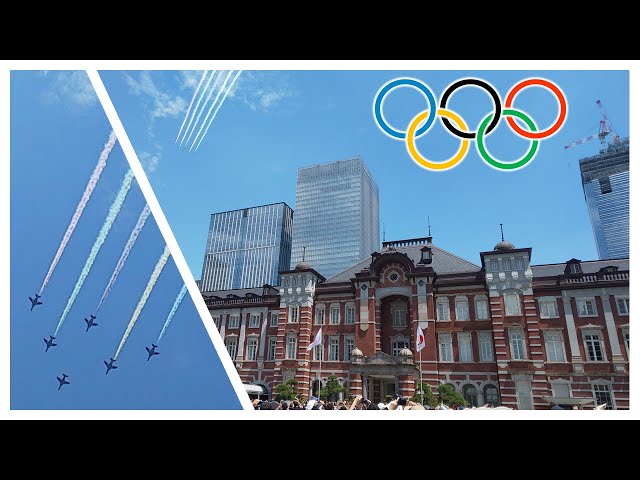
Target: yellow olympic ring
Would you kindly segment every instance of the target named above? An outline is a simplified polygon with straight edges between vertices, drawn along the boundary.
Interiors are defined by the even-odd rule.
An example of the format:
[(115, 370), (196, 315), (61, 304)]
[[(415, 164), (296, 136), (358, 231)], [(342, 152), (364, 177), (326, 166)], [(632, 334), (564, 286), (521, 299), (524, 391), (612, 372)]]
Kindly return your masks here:
[[(463, 139), (460, 150), (451, 158), (442, 162), (433, 162), (422, 156), (417, 150), (415, 144), (415, 132), (419, 125), (429, 114), (429, 110), (425, 110), (414, 118), (411, 122), (408, 129), (406, 137), (407, 150), (414, 161), (419, 165), (428, 169), (437, 170), (446, 170), (454, 167), (464, 159), (469, 147), (469, 139)], [(464, 132), (468, 131), (467, 127), (461, 117), (451, 111), (443, 109), (438, 109), (437, 114), (450, 119)]]

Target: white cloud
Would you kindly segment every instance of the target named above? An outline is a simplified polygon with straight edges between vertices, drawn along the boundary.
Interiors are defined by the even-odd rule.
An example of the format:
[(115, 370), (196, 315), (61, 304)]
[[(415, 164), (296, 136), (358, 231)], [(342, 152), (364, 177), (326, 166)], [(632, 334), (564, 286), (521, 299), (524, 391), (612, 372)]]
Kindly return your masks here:
[(154, 154), (145, 151), (141, 151), (138, 156), (142, 165), (145, 170), (147, 174), (152, 173), (155, 171), (159, 163), (161, 156), (162, 155), (158, 152)]
[(151, 125), (156, 118), (174, 118), (185, 111), (186, 107), (186, 101), (179, 95), (174, 96), (160, 90), (153, 81), (149, 71), (144, 71), (139, 74), (137, 79), (130, 75), (124, 74), (125, 81), (129, 87), (129, 90), (132, 95), (147, 97), (148, 103), (146, 107), (150, 117)]
[(70, 103), (85, 108), (92, 107), (97, 104), (98, 99), (94, 89), (85, 71), (58, 71), (57, 72), (47, 71), (42, 72), (43, 76), (51, 79), (51, 87), (46, 96), (47, 100), (51, 102), (59, 102)]
[(255, 71), (244, 71), (239, 78), (236, 84), (229, 94), (230, 98), (237, 98), (242, 101), (255, 111), (268, 111), (280, 105), (286, 100), (295, 96), (297, 93), (291, 83), (288, 74), (283, 72)]
[(181, 71), (179, 80), (181, 84), (180, 87), (182, 89), (188, 89), (194, 91), (203, 75), (203, 71)]

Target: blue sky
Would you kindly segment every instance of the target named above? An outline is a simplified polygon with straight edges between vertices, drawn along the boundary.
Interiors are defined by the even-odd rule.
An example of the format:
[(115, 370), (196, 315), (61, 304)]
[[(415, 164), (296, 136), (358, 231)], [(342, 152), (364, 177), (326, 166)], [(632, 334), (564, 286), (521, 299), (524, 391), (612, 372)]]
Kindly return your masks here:
[[(595, 102), (601, 99), (619, 135), (629, 136), (629, 72), (625, 71), (244, 71), (197, 152), (183, 151), (173, 143), (202, 72), (157, 71), (145, 72), (102, 71), (101, 76), (151, 182), (160, 203), (196, 279), (200, 277), (210, 213), (283, 201), (295, 208), (295, 182), (298, 167), (362, 155), (380, 188), (380, 216), (388, 240), (426, 236), (429, 215), (435, 244), (478, 264), (480, 251), (491, 250), (500, 237), (499, 223), (505, 224), (505, 237), (519, 247), (533, 247), (533, 264), (563, 262), (573, 257), (585, 260), (598, 258), (580, 181), (578, 159), (598, 153), (597, 140), (566, 151), (563, 146), (597, 131), (600, 114)], [(538, 155), (527, 167), (515, 172), (496, 171), (483, 163), (472, 144), (465, 160), (454, 169), (443, 173), (424, 170), (409, 158), (403, 142), (390, 139), (379, 130), (372, 115), (373, 98), (380, 87), (395, 77), (414, 77), (429, 85), (437, 99), (451, 82), (467, 76), (479, 77), (494, 85), (504, 100), (510, 87), (526, 77), (542, 77), (554, 81), (565, 93), (569, 107), (568, 120), (556, 135), (540, 142)], [(406, 88), (393, 91), (385, 101), (385, 115), (394, 126), (404, 129), (415, 115), (426, 108), (426, 100), (415, 90)], [(515, 107), (529, 114), (541, 130), (552, 124), (557, 114), (556, 100), (548, 90), (529, 87), (516, 98)], [(493, 109), (491, 99), (483, 90), (468, 87), (452, 95), (447, 107), (459, 113), (474, 130), (482, 118)], [(509, 162), (524, 155), (530, 143), (515, 136), (503, 120), (486, 142), (491, 153)], [(459, 144), (437, 121), (431, 131), (416, 142), (422, 154), (435, 161), (442, 161), (455, 153)]]
[[(99, 325), (86, 333), (83, 318), (94, 312), (106, 284), (145, 202), (143, 195), (135, 182), (56, 341), (60, 345), (46, 353), (43, 339), (53, 332), (128, 167), (120, 146), (116, 145), (70, 242), (42, 298), (43, 304), (30, 311), (28, 297), (38, 290), (110, 131), (110, 125), (84, 72), (12, 72), (11, 79), (11, 386), (11, 409), (240, 409), (239, 403), (192, 301), (187, 294), (160, 345), (161, 355), (147, 363), (145, 347), (156, 339), (183, 283), (172, 259), (167, 263), (117, 363), (119, 369), (105, 376), (104, 360), (113, 355), (164, 246), (164, 241), (153, 218), (149, 218), (97, 320)], [(71, 383), (58, 392), (56, 375), (69, 374)]]

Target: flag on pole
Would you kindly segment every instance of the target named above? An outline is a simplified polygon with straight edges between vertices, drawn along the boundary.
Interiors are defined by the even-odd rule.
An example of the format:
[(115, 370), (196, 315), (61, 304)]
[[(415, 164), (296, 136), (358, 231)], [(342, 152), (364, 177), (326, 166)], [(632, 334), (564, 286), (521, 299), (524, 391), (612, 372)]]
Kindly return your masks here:
[(417, 352), (420, 352), (426, 345), (426, 343), (424, 335), (422, 330), (420, 326), (418, 324), (417, 328), (416, 343), (416, 348)]
[(315, 338), (313, 342), (307, 347), (307, 350), (311, 350), (312, 349), (318, 345), (322, 343), (322, 326), (317, 333)]

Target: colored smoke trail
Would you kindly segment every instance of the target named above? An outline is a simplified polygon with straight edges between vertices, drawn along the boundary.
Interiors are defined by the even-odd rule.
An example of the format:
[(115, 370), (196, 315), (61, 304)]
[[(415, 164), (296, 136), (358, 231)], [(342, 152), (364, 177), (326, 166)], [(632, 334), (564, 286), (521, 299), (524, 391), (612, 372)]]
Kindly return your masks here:
[(156, 344), (160, 345), (159, 344), (165, 332), (169, 326), (185, 295), (187, 291), (186, 285), (183, 285), (177, 297), (176, 298), (172, 308), (158, 337)]
[[(190, 129), (193, 121), (202, 101), (207, 90), (211, 82), (217, 71), (218, 70), (213, 70), (210, 75), (204, 88), (201, 93), (194, 110), (190, 120), (184, 133), (181, 141), (180, 142), (180, 146), (182, 146), (186, 136)], [(195, 124), (193, 128), (195, 129)], [(204, 105), (203, 108), (204, 110)]]
[(196, 145), (195, 152), (199, 148), (200, 144), (207, 133), (209, 128), (225, 100), (228, 94), (231, 90), (242, 72), (240, 69), (233, 79), (224, 96), (221, 100), (216, 110), (210, 120), (204, 133), (200, 139), (197, 146)]
[(66, 231), (56, 253), (42, 284), (39, 291), (38, 295), (41, 295), (46, 287), (75, 229), (84, 209), (88, 202), (96, 186), (102, 172), (106, 165), (109, 155), (117, 140), (116, 134), (112, 131), (109, 136), (108, 140), (100, 154), (98, 162), (91, 176), (79, 203), (78, 204)]
[(110, 293), (112, 288), (132, 249), (138, 237), (144, 226), (147, 219), (150, 214), (150, 209), (146, 204), (141, 213), (135, 226), (132, 231), (128, 240), (123, 250), (106, 288), (105, 289), (96, 309), (96, 315), (100, 308)]
[[(222, 70), (216, 77), (213, 87), (209, 91), (209, 93), (203, 105), (202, 110), (198, 114), (192, 130), (186, 140), (185, 145), (190, 141), (190, 139), (194, 132), (200, 120), (201, 116), (205, 109), (207, 104), (209, 101), (213, 93), (215, 92), (223, 73)], [(198, 134), (202, 128), (201, 126)], [(224, 89), (224, 84), (223, 87)]]
[(165, 246), (164, 250), (155, 267), (146, 287), (134, 312), (113, 358), (115, 360), (117, 360), (119, 355), (127, 340), (131, 332), (157, 281), (167, 261), (170, 254), (168, 246)]
[(178, 139), (179, 138), (185, 124), (190, 114), (191, 108), (200, 88), (206, 76), (207, 72), (208, 71), (204, 70), (201, 78), (195, 91), (194, 92), (183, 121), (177, 136), (174, 143), (177, 143)]
[(212, 104), (211, 104), (206, 116), (201, 125), (199, 129), (189, 150), (190, 152), (193, 147), (197, 141), (199, 136), (208, 120), (210, 116), (212, 111), (216, 105), (221, 94), (225, 89), (227, 83), (233, 72), (230, 70), (227, 75)]
[(132, 171), (128, 170), (118, 193), (110, 208), (105, 221), (92, 247), (89, 255), (87, 259), (59, 321), (53, 336), (57, 336), (76, 298), (80, 291), (105, 240), (122, 207), (132, 183), (134, 176)]

